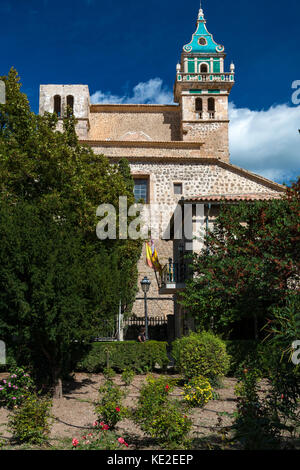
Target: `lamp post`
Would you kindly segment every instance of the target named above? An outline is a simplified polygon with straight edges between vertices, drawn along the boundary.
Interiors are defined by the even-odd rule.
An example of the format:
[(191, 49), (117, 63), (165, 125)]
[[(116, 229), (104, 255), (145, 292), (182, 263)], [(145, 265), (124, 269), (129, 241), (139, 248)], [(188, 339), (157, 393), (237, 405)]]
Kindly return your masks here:
[(145, 316), (145, 332), (146, 340), (148, 340), (149, 339), (148, 334), (148, 321), (147, 302), (147, 294), (149, 291), (151, 283), (151, 281), (145, 276), (143, 280), (141, 282), (141, 286), (142, 290), (144, 293), (144, 298)]

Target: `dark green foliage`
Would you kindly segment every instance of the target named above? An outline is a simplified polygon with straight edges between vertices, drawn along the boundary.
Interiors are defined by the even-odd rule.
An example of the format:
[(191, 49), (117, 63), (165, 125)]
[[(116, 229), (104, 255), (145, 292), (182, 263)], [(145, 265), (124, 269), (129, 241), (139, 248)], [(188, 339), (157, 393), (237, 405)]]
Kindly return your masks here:
[(213, 232), (207, 238), (207, 250), (194, 257), (193, 268), (196, 275), (188, 284), (186, 291), (182, 295), (182, 303), (195, 318), (198, 325), (205, 329), (214, 324), (214, 330), (232, 338), (232, 330), (238, 333), (234, 336), (239, 338), (239, 331), (246, 323), (248, 332), (244, 331), (245, 339), (258, 339), (260, 330), (264, 326), (269, 309), (283, 302), (288, 294), (288, 286), (295, 286), (299, 275), (300, 251), (300, 240), (299, 211), (300, 204), (299, 191), (292, 189), (287, 197), (272, 201), (221, 207)]
[(229, 367), (229, 357), (226, 351), (226, 345), (221, 339), (209, 332), (203, 332), (199, 333), (192, 333), (188, 336), (175, 340), (172, 345), (172, 355), (175, 360), (175, 367), (184, 375), (187, 380), (201, 375), (214, 381), (226, 374)]
[(129, 314), (135, 296), (137, 280), (137, 261), (140, 255), (141, 243), (124, 240), (99, 240), (96, 235), (97, 218), (96, 210), (99, 205), (105, 203), (113, 204), (118, 214), (119, 196), (127, 196), (129, 205), (134, 202), (128, 162), (124, 160), (120, 166), (111, 164), (104, 156), (95, 155), (89, 147), (80, 145), (75, 132), (75, 119), (71, 114), (64, 119), (64, 132), (56, 132), (57, 116), (50, 114), (38, 116), (31, 112), (26, 96), (20, 92), (20, 84), (16, 71), (12, 69), (7, 77), (3, 77), (6, 85), (6, 105), (0, 105), (0, 321), (0, 337), (14, 353), (18, 364), (32, 364), (36, 374), (43, 383), (57, 383), (66, 372), (70, 371), (73, 355), (78, 343), (99, 334), (109, 319), (113, 321), (122, 302), (123, 313)]
[(258, 381), (260, 377), (260, 373), (255, 369), (244, 369), (240, 376), (240, 380), (236, 388), (236, 394), (238, 398), (237, 412), (233, 427), (234, 434), (233, 439), (240, 442), (244, 450), (266, 450), (275, 449), (279, 447), (280, 427), (280, 422), (277, 416), (273, 414), (269, 406), (268, 402), (260, 398), (259, 394)]
[(150, 371), (154, 369), (156, 362), (160, 367), (164, 368), (168, 365), (169, 361), (167, 354), (167, 343), (151, 341), (144, 343), (140, 343), (132, 341), (124, 342), (102, 343), (94, 343), (91, 348), (90, 352), (76, 365), (76, 370), (80, 371), (97, 372), (103, 371), (107, 366), (107, 359), (109, 362), (108, 366), (118, 371), (122, 371), (127, 368), (131, 368), (138, 372)]

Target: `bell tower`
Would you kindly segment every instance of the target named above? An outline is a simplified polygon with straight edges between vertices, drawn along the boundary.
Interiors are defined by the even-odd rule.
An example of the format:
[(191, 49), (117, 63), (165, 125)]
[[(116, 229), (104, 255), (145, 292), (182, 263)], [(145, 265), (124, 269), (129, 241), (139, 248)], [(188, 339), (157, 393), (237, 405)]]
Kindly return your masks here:
[(228, 115), (228, 98), (235, 80), (235, 67), (232, 62), (229, 73), (224, 71), (224, 62), (226, 55), (224, 51), (224, 46), (217, 44), (207, 29), (206, 22), (202, 8), (200, 8), (197, 20), (196, 30), (189, 44), (184, 46), (181, 56), (181, 61), (177, 66), (177, 71), (174, 89), (174, 101), (180, 104), (181, 112), (181, 140), (204, 142), (203, 150), (203, 156), (218, 158), (228, 162), (229, 158), (228, 129), (229, 124)]

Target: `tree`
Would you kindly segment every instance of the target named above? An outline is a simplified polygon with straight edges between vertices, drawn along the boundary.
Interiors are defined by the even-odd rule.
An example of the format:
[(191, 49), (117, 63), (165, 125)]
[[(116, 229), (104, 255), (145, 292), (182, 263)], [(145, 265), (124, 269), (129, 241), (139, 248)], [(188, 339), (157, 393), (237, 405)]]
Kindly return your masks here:
[(120, 299), (126, 303), (125, 311), (129, 313), (136, 290), (137, 276), (137, 261), (140, 255), (140, 244), (125, 240), (99, 240), (96, 236), (96, 210), (99, 205), (105, 203), (113, 204), (118, 212), (119, 196), (127, 196), (129, 204), (134, 202), (134, 196), (124, 172), (129, 172), (128, 162), (122, 162), (122, 167), (111, 165), (103, 155), (95, 155), (89, 147), (80, 145), (75, 132), (75, 120), (71, 113), (64, 119), (64, 132), (56, 132), (57, 116), (50, 114), (38, 116), (31, 112), (26, 96), (20, 92), (18, 73), (12, 69), (7, 77), (3, 77), (6, 85), (6, 105), (0, 105), (0, 234), (1, 238), (0, 259), (0, 337), (10, 342), (13, 335), (20, 338), (25, 347), (26, 353), (37, 374), (45, 372), (50, 376), (57, 397), (62, 393), (61, 379), (70, 366), (70, 362), (76, 341), (84, 341), (100, 330), (104, 320), (113, 318), (118, 311)]
[(193, 258), (194, 278), (188, 282), (186, 291), (182, 294), (182, 303), (195, 317), (201, 327), (209, 327), (212, 320), (216, 330), (229, 333), (233, 326), (244, 323), (249, 329), (249, 320), (253, 321), (255, 338), (257, 338), (259, 327), (264, 325), (268, 311), (272, 306), (284, 304), (290, 288), (299, 289), (299, 284), (300, 230), (299, 219), (300, 202), (298, 181), (282, 199), (250, 204), (242, 203), (235, 206), (222, 206), (213, 231), (206, 239), (207, 249)]

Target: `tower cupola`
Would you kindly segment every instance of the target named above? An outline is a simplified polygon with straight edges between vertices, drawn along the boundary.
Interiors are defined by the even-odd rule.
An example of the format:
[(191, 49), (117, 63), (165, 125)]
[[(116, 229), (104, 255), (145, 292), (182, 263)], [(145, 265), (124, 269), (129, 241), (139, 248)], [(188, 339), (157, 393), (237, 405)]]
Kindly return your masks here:
[[(203, 9), (200, 8), (197, 19), (196, 29), (189, 43), (183, 46), (180, 64), (176, 66), (176, 79), (174, 87), (174, 101), (179, 103), (181, 111), (181, 130), (182, 140), (190, 140), (202, 142), (205, 137), (208, 155), (229, 160), (228, 135), (228, 98), (235, 81), (235, 67), (232, 62), (229, 72), (225, 72), (224, 62), (226, 57), (224, 46), (215, 42), (212, 34), (208, 31)], [(210, 141), (218, 142), (218, 148), (214, 155), (210, 155), (209, 145)], [(216, 146), (211, 144), (211, 149)]]

